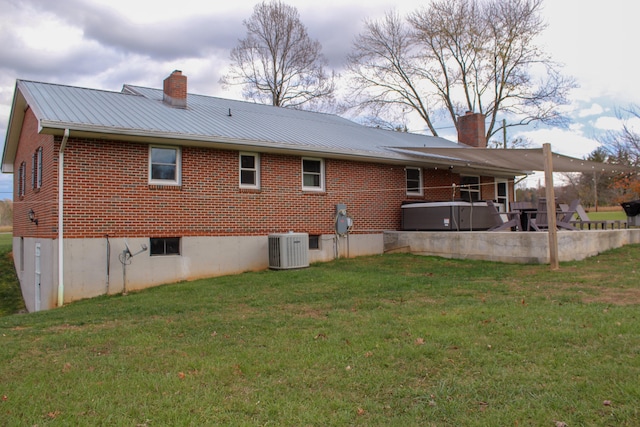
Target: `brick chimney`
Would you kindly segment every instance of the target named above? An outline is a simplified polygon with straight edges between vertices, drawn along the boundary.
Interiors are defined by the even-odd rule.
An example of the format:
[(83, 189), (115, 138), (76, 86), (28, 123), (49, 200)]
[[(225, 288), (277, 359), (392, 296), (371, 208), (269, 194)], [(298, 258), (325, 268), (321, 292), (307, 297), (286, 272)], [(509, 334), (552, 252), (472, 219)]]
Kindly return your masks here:
[(163, 81), (163, 102), (173, 107), (182, 108), (186, 108), (187, 104), (187, 77), (183, 75), (180, 70), (175, 70)]
[(468, 110), (465, 115), (458, 118), (458, 142), (477, 148), (487, 148), (487, 142), (485, 132), (485, 116), (480, 113), (474, 113)]

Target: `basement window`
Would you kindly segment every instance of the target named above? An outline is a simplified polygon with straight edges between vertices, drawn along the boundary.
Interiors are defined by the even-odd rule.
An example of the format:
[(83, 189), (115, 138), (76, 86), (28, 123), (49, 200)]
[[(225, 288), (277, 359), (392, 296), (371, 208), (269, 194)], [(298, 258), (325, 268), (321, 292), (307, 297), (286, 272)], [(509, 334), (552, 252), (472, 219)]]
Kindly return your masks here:
[(180, 237), (170, 237), (168, 238), (150, 238), (150, 256), (176, 255), (180, 255)]
[(310, 235), (308, 236), (309, 240), (308, 241), (310, 250), (319, 250), (320, 248), (320, 236), (318, 235)]

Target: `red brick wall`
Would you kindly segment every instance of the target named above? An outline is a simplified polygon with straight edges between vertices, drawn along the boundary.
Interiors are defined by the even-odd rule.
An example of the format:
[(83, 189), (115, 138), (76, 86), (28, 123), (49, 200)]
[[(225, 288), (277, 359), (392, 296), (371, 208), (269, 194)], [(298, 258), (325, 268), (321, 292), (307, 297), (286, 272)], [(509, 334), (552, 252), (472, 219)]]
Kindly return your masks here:
[(482, 176), (480, 177), (481, 191), (481, 200), (496, 200), (496, 191), (495, 185), (496, 187), (495, 181), (493, 177), (488, 177)]
[(459, 188), (454, 187), (452, 184), (456, 184), (457, 187), (460, 182), (460, 175), (457, 173), (452, 173), (448, 168), (439, 169), (423, 169), (423, 177), (425, 184), (424, 196), (426, 200), (441, 201), (447, 201), (460, 198), (460, 193)]
[(405, 167), (325, 159), (325, 192), (302, 192), (301, 157), (270, 154), (261, 154), (261, 190), (240, 189), (238, 183), (238, 152), (192, 147), (182, 147), (182, 185), (178, 187), (148, 185), (148, 163), (149, 149), (147, 145), (70, 138), (65, 153), (65, 236), (70, 237), (133, 236), (240, 235), (263, 235), (275, 232), (302, 231), (314, 234), (333, 232), (335, 204), (344, 203), (355, 222), (355, 232), (376, 232), (400, 227), (400, 203), (405, 199)]
[[(13, 184), (14, 202), (13, 232), (15, 236), (32, 237), (44, 237), (49, 238), (55, 236), (57, 231), (57, 162), (54, 162), (54, 136), (38, 134), (38, 122), (30, 108), (25, 113), (22, 130), (14, 163), (14, 180)], [(38, 190), (32, 187), (33, 155), (40, 146), (43, 150), (42, 185)], [(19, 197), (19, 167), (24, 160), (26, 166), (25, 193), (24, 197)], [(28, 220), (28, 213), (31, 208), (33, 210), (38, 221), (38, 225)]]
[[(423, 169), (424, 197), (406, 197), (405, 166), (325, 159), (325, 192), (302, 192), (301, 157), (262, 153), (260, 157), (261, 175), (261, 190), (240, 189), (238, 181), (238, 151), (189, 147), (181, 148), (182, 183), (181, 187), (148, 185), (149, 145), (143, 144), (70, 137), (65, 152), (64, 237), (72, 238), (118, 236), (140, 237), (262, 235), (276, 232), (297, 231), (313, 234), (332, 233), (334, 229), (335, 204), (345, 204), (354, 221), (354, 232), (378, 232), (400, 228), (400, 206), (403, 200), (452, 200), (452, 182), (459, 183), (460, 176), (446, 169)], [(30, 110), (26, 116), (15, 167), (16, 172), (23, 158), (27, 164), (27, 193), (23, 200), (16, 199), (14, 233), (21, 236), (57, 237), (57, 182), (58, 152), (61, 139), (37, 134), (37, 123)], [(37, 193), (31, 189), (31, 155), (39, 145), (44, 148), (43, 187)], [(27, 210), (33, 208), (39, 220), (38, 227), (28, 221)], [(17, 171), (14, 190), (17, 195)]]

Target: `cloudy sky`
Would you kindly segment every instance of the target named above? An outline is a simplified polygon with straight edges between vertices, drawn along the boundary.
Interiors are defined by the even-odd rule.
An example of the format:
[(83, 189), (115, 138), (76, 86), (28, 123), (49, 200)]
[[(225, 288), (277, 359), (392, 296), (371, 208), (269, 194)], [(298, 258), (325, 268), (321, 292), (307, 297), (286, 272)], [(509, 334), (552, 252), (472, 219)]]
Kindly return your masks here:
[[(189, 78), (189, 92), (237, 99), (237, 93), (223, 90), (218, 82), (229, 63), (229, 52), (246, 33), (241, 21), (250, 16), (257, 0), (0, 0), (0, 135), (3, 147), (16, 78), (119, 91), (124, 83), (160, 88), (163, 79), (175, 69), (180, 69)], [(596, 136), (605, 131), (618, 129), (620, 125), (614, 110), (640, 102), (640, 85), (637, 80), (636, 28), (640, 5), (628, 0), (546, 0), (542, 14), (549, 26), (539, 42), (555, 61), (564, 64), (564, 73), (575, 78), (580, 87), (573, 91), (567, 111), (573, 122), (570, 129), (523, 129), (521, 133), (539, 146), (548, 141), (555, 152), (582, 157), (597, 147)], [(296, 7), (312, 38), (319, 40), (333, 70), (340, 72), (354, 36), (361, 31), (363, 19), (378, 19), (393, 7), (402, 14), (415, 10), (427, 1), (390, 0), (288, 0), (288, 4)], [(11, 198), (12, 175), (2, 174), (0, 178), (0, 198)], [(443, 136), (456, 139), (445, 130)]]

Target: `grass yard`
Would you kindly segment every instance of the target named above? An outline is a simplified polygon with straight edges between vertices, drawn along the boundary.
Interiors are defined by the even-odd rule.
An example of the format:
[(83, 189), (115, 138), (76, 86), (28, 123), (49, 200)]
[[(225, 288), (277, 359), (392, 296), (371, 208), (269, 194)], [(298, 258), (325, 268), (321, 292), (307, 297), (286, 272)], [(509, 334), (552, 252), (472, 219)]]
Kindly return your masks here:
[(17, 279), (11, 251), (12, 247), (12, 233), (0, 233), (0, 316), (12, 314), (24, 309), (24, 304), (20, 288)]
[(618, 210), (614, 211), (599, 211), (597, 212), (593, 211), (589, 211), (588, 214), (590, 220), (621, 220), (626, 221), (627, 217), (626, 213), (622, 210)]
[(335, 261), (293, 271), (266, 271), (163, 286), (124, 296), (101, 297), (45, 312), (0, 317), (0, 425), (156, 426), (177, 425), (290, 426), (562, 426), (638, 426), (640, 415), (640, 293), (638, 266), (640, 245), (620, 248), (581, 262), (563, 263), (557, 272), (544, 265), (516, 265), (445, 259), (398, 254)]
[(0, 251), (11, 251), (12, 245), (12, 233), (10, 232), (0, 232)]

